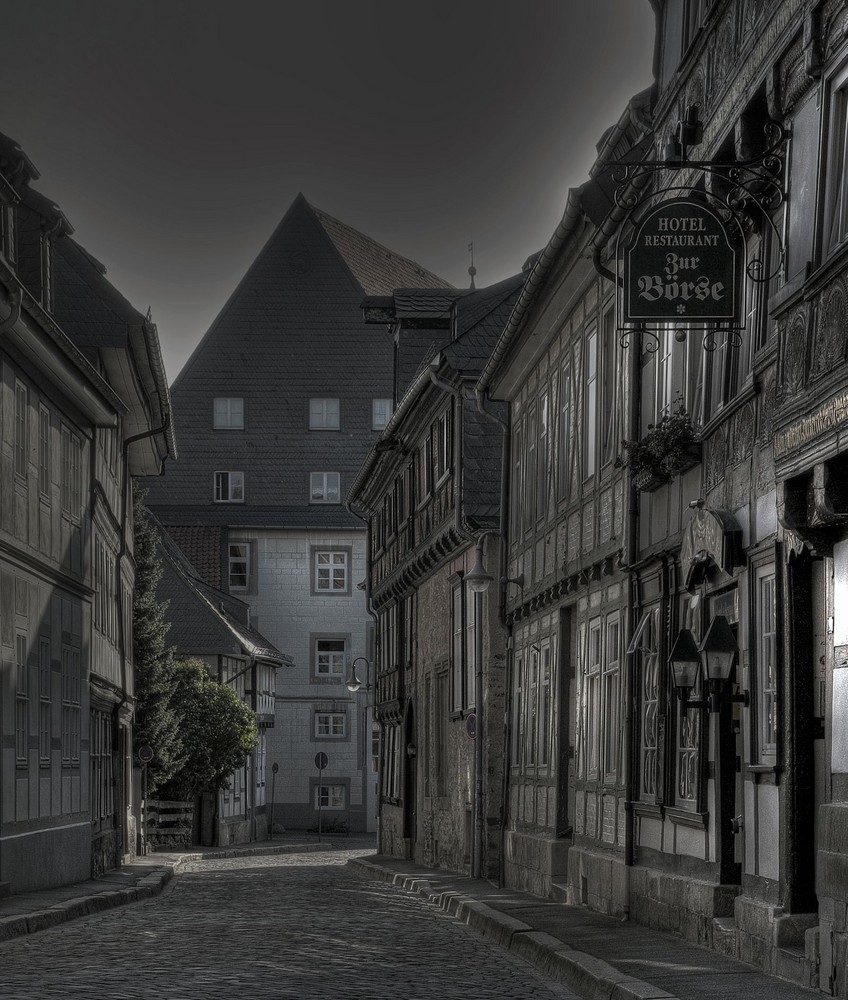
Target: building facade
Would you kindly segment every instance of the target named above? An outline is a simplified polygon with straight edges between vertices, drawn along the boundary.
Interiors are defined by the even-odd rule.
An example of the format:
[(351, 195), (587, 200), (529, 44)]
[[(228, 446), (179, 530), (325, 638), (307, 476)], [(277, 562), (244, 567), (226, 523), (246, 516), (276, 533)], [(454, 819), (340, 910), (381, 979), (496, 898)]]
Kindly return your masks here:
[[(375, 830), (376, 769), (373, 761), (370, 713), (364, 694), (351, 695), (344, 683), (355, 658), (373, 659), (373, 632), (361, 584), (366, 577), (365, 527), (341, 502), (371, 443), (377, 439), (392, 410), (392, 339), (384, 330), (364, 324), (360, 304), (367, 294), (388, 294), (393, 287), (424, 283), (445, 286), (441, 280), (297, 198), (174, 383), (172, 393), (187, 457), (160, 481), (152, 481), (147, 502), (201, 579), (249, 604), (252, 624), (295, 665), (278, 673), (275, 725), (268, 735), (267, 767), (278, 764), (273, 827), (303, 829), (316, 828), (320, 809), (323, 827)], [(314, 762), (318, 753), (327, 754), (327, 766), (320, 773)]]
[[(489, 288), (469, 291), (400, 290), (388, 298), (365, 300), (368, 320), (391, 325), (396, 345), (396, 385), (404, 389), (393, 415), (359, 473), (348, 496), (348, 504), (368, 516), (368, 592), (377, 623), (375, 711), (381, 734), (379, 851), (444, 868), (491, 876), (499, 872), (503, 771), (504, 637), (499, 618), (503, 412), (482, 413), (477, 407), (472, 387), (521, 288), (523, 274)], [(484, 594), (473, 587), (475, 563), (490, 567), (491, 585)]]
[[(830, 994), (846, 996), (845, 760), (842, 679), (846, 656), (844, 451), (846, 375), (844, 177), (845, 4), (838, 2), (693, 2), (653, 4), (657, 18), (656, 83), (604, 137), (591, 182), (572, 195), (563, 223), (538, 261), (478, 389), (511, 405), (512, 443), (508, 543), (510, 576), (523, 571), (526, 587), (506, 605), (512, 644), (507, 881), (670, 930)], [(682, 195), (695, 213), (720, 206), (737, 260), (737, 319), (699, 323), (677, 313), (640, 323), (626, 322), (626, 256), (651, 209)], [(684, 280), (667, 272), (666, 295), (679, 295)], [(723, 682), (714, 671), (716, 652), (731, 670)], [(647, 461), (662, 441), (664, 463)], [(545, 842), (556, 844), (558, 860), (545, 857)]]
[(157, 588), (157, 599), (167, 603), (170, 625), (168, 641), (178, 659), (196, 658), (203, 661), (214, 678), (234, 689), (255, 715), (258, 728), (258, 745), (239, 769), (231, 775), (228, 788), (215, 793), (200, 794), (195, 801), (194, 835), (200, 844), (222, 846), (270, 838), (269, 822), (275, 782), (267, 764), (269, 735), (275, 724), (275, 698), (278, 670), (292, 667), (291, 659), (271, 645), (252, 625), (249, 605), (227, 592), (213, 588), (198, 576), (166, 531), (160, 528), (157, 552), (163, 573)]
[(134, 580), (131, 476), (156, 474), (175, 449), (169, 422), (169, 402), (155, 326), (133, 309), (105, 279), (103, 268), (71, 238), (72, 228), (57, 207), (29, 186), (39, 174), (14, 141), (0, 136), (0, 277), (4, 309), (0, 355), (0, 457), (3, 469), (0, 497), (0, 647), (2, 654), (0, 729), (0, 884), (13, 892), (81, 880), (116, 866), (135, 852), (137, 818), (132, 797), (133, 676), (131, 614)]

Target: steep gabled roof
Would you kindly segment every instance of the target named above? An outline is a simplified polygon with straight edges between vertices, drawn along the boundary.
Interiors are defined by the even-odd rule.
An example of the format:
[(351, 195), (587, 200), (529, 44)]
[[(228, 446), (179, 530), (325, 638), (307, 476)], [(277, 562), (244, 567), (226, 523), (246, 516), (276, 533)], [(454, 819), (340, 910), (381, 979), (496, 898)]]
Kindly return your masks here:
[(366, 295), (388, 295), (396, 288), (413, 287), (452, 288), (450, 284), (415, 262), (397, 254), (362, 233), (315, 207), (309, 206)]
[[(432, 280), (447, 290), (446, 282), (313, 207), (299, 195), (256, 258), (171, 387), (174, 416), (183, 447), (183, 460), (168, 467), (165, 476), (149, 484), (148, 503), (168, 525), (205, 525), (334, 529), (360, 528), (360, 523), (342, 504), (312, 502), (312, 473), (339, 473), (342, 496), (380, 430), (374, 427), (374, 400), (393, 399), (392, 361), (394, 344), (384, 325), (366, 324), (361, 307), (366, 285), (373, 292), (398, 281), (407, 287), (412, 278)], [(212, 490), (216, 472), (237, 471), (244, 474), (243, 502), (215, 504)], [(243, 399), (244, 426), (239, 429), (215, 429), (213, 418), (214, 399), (218, 397)], [(338, 399), (338, 428), (310, 428), (310, 400)]]

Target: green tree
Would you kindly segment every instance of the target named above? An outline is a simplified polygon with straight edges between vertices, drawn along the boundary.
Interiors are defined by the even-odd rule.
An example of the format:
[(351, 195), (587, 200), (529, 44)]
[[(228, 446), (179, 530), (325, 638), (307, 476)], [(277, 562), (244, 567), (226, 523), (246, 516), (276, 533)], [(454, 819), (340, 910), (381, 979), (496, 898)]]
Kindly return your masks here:
[(175, 662), (175, 679), (174, 702), (184, 746), (184, 758), (180, 769), (162, 791), (167, 798), (186, 800), (203, 791), (217, 791), (228, 787), (231, 774), (244, 764), (246, 756), (254, 750), (258, 742), (258, 729), (254, 713), (243, 703), (234, 689), (219, 682), (211, 676), (206, 665), (198, 658)]
[(153, 794), (174, 775), (182, 762), (182, 740), (179, 728), (179, 720), (173, 704), (173, 696), (176, 683), (173, 652), (166, 644), (169, 625), (166, 619), (167, 604), (157, 598), (157, 586), (162, 575), (162, 567), (157, 552), (158, 532), (143, 504), (145, 493), (134, 480), (133, 487), (134, 517), (134, 554), (136, 565), (136, 578), (133, 599), (133, 648), (136, 704), (135, 708), (134, 743), (136, 753), (141, 746), (148, 745), (153, 749), (154, 756), (147, 768), (148, 795)]

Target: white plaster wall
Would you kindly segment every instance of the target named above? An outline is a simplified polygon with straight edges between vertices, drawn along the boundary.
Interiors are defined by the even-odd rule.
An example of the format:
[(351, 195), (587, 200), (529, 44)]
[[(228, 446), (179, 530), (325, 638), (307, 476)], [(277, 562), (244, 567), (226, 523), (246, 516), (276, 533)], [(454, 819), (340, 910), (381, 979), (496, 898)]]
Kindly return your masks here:
[[(367, 769), (367, 804), (363, 800), (363, 761), (370, 766), (370, 732), (363, 730), (364, 697), (355, 697), (346, 689), (345, 676), (333, 680), (313, 677), (310, 636), (315, 633), (349, 635), (348, 658), (368, 657), (368, 627), (371, 620), (367, 612), (365, 592), (356, 586), (366, 577), (365, 531), (325, 532), (273, 530), (238, 533), (240, 538), (256, 541), (257, 577), (256, 593), (245, 597), (251, 606), (254, 625), (279, 649), (293, 658), (294, 666), (277, 671), (274, 729), (269, 732), (267, 764), (268, 798), (271, 792), (271, 767), (275, 762), (280, 766), (274, 784), (275, 814), (285, 827), (309, 826), (314, 802), (314, 782), (319, 775), (314, 763), (316, 752), (326, 752), (330, 762), (321, 777), (325, 784), (344, 784), (348, 790), (348, 807), (365, 814), (373, 831), (374, 778)], [(338, 596), (313, 594), (311, 550), (315, 547), (351, 548), (350, 592)], [(346, 737), (318, 740), (314, 735), (315, 710), (346, 713)], [(324, 818), (347, 818), (346, 813), (326, 812)], [(365, 679), (360, 663), (359, 678)]]

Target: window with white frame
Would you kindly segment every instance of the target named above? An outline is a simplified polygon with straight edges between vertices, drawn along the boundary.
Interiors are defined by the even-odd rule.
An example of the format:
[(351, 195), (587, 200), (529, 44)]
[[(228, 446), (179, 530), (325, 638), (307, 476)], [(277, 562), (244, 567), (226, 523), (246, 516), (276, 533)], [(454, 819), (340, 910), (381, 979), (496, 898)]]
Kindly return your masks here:
[(27, 658), (27, 635), (19, 631), (16, 636), (16, 714), (15, 737), (15, 756), (17, 766), (25, 766), (28, 762), (29, 713), (29, 674)]
[(315, 549), (313, 559), (313, 589), (316, 594), (344, 594), (349, 592), (349, 550), (335, 550)]
[(830, 147), (827, 159), (827, 173), (825, 187), (825, 217), (824, 222), (825, 252), (830, 253), (848, 239), (848, 63), (829, 80), (830, 109), (829, 114), (830, 123), (829, 136)]
[(46, 637), (40, 637), (39, 642), (39, 758), (42, 766), (49, 765), (51, 757), (52, 718), (52, 672), (50, 639)]
[(346, 796), (346, 790), (344, 785), (327, 784), (320, 784), (315, 786), (315, 808), (334, 810), (341, 810), (345, 809)]
[(335, 739), (346, 737), (346, 717), (344, 713), (330, 712), (317, 712), (315, 715), (315, 736), (319, 738)]
[(512, 741), (510, 749), (511, 763), (514, 768), (521, 769), (524, 764), (523, 750), (524, 746), (524, 717), (525, 653), (521, 650), (515, 653), (514, 663), (513, 692), (513, 712)]
[(571, 357), (566, 353), (559, 371), (559, 386), (557, 444), (557, 498), (561, 500), (567, 498), (571, 483), (571, 472), (572, 442), (574, 434), (572, 423), (572, 402), (573, 394)]
[(584, 428), (583, 457), (583, 477), (587, 478), (594, 475), (596, 466), (597, 430), (599, 417), (598, 408), (598, 357), (597, 330), (593, 328), (587, 332), (585, 347), (585, 364), (584, 403), (583, 424)]
[(604, 651), (601, 688), (602, 708), (601, 716), (602, 734), (602, 764), (604, 780), (608, 782), (615, 781), (618, 771), (619, 743), (619, 693), (621, 658), (621, 622), (617, 613), (606, 616), (606, 647)]
[(550, 640), (545, 640), (541, 642), (540, 651), (538, 734), (538, 749), (536, 758), (538, 767), (547, 768), (551, 760), (552, 702), (552, 653)]
[(601, 434), (600, 439), (601, 464), (605, 465), (614, 459), (619, 445), (619, 435), (620, 402), (618, 389), (619, 381), (619, 346), (615, 328), (615, 310), (610, 306), (603, 315), (601, 354), (602, 403), (600, 417)]
[(548, 494), (548, 480), (551, 470), (551, 464), (549, 452), (549, 395), (547, 390), (543, 390), (539, 397), (538, 412), (538, 441), (536, 466), (535, 505), (535, 514), (536, 520), (541, 520), (544, 516), (546, 511)]
[(309, 430), (338, 430), (340, 426), (340, 411), (338, 398), (310, 398), (309, 403)]
[(62, 691), (62, 730), (61, 735), (62, 763), (64, 767), (78, 766), (80, 759), (80, 715), (81, 711), (80, 700), (81, 693), (80, 652), (78, 648), (66, 645), (62, 649), (61, 679)]
[(16, 476), (24, 479), (27, 474), (29, 426), (28, 401), (28, 388), (22, 383), (16, 380), (15, 387), (15, 413), (14, 436), (14, 468)]
[(230, 542), (228, 546), (228, 586), (231, 591), (247, 590), (250, 576), (250, 542)]
[(766, 764), (774, 762), (777, 751), (778, 723), (777, 609), (776, 592), (776, 574), (773, 566), (756, 571), (756, 622), (755, 626), (757, 699), (757, 746), (759, 761)]
[(340, 474), (336, 472), (312, 472), (310, 476), (310, 503), (340, 504)]
[(244, 503), (244, 473), (240, 471), (216, 471), (214, 475), (214, 499), (216, 503)]
[(659, 625), (659, 606), (646, 613), (641, 623), (638, 650), (640, 654), (640, 773), (639, 795), (641, 799), (652, 802), (656, 801), (658, 791), (657, 780), (660, 764), (658, 757), (659, 739), (660, 684)]
[(451, 462), (451, 415), (450, 410), (445, 410), (434, 423), (432, 428), (433, 444), (434, 478), (437, 483), (449, 470)]
[(244, 400), (240, 397), (215, 397), (213, 403), (213, 429), (244, 429)]
[(596, 618), (589, 622), (585, 663), (585, 720), (587, 775), (591, 777), (598, 777), (600, 768), (601, 679), (602, 645), (602, 618)]
[(381, 430), (386, 427), (392, 413), (392, 399), (374, 399), (372, 402), (372, 429), (377, 430)]
[(62, 513), (74, 519), (79, 518), (81, 501), (81, 446), (79, 437), (70, 430), (67, 426), (63, 425), (61, 429), (61, 466), (62, 470), (61, 493)]
[(347, 652), (347, 640), (343, 638), (315, 638), (314, 643), (314, 672), (317, 677), (340, 677), (344, 675)]
[(49, 500), (51, 476), (50, 421), (50, 411), (43, 404), (39, 409), (39, 440), (38, 444), (39, 454), (39, 492), (43, 500)]
[(453, 711), (473, 707), (475, 698), (476, 650), (476, 616), (475, 593), (458, 578), (452, 586), (451, 620), (452, 641)]

